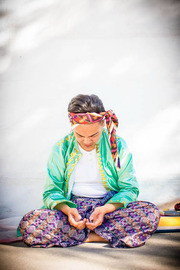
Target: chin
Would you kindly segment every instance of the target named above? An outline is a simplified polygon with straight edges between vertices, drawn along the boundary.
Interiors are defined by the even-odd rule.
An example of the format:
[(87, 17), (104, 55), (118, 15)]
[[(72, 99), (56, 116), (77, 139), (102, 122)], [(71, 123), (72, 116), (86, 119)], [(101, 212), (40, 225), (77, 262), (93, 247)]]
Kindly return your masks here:
[(94, 144), (93, 146), (83, 146), (85, 150), (90, 151), (94, 149), (95, 148)]

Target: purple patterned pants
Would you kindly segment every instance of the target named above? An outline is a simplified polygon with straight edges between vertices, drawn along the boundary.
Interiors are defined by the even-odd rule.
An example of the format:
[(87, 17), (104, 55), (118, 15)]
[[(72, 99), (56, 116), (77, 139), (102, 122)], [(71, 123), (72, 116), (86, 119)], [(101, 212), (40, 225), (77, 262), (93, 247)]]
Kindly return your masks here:
[[(157, 229), (160, 217), (159, 209), (155, 205), (150, 202), (142, 201), (135, 201), (128, 204), (126, 208), (121, 208), (105, 215), (103, 223), (101, 225), (94, 229), (94, 232), (103, 238), (109, 241), (110, 247), (123, 248), (129, 248), (143, 246), (145, 243)], [(90, 232), (88, 228), (81, 230), (77, 229), (69, 224), (67, 216), (59, 210), (43, 209), (37, 209), (31, 211), (24, 215), (19, 224), (20, 231), (23, 237), (23, 241), (30, 247), (53, 247), (51, 246), (68, 247), (78, 245), (83, 243), (87, 238)], [(106, 199), (79, 197), (72, 195), (71, 199), (77, 206), (78, 211), (83, 218), (89, 218), (95, 207), (103, 205), (108, 199)]]

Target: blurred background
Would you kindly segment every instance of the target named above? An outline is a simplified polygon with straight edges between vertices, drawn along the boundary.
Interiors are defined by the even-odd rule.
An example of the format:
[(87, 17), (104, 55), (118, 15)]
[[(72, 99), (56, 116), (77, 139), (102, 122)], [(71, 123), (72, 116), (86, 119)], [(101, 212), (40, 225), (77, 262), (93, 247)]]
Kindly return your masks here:
[(133, 156), (140, 189), (139, 200), (145, 200), (160, 204), (175, 200), (180, 196), (180, 95), (179, 91), (180, 79), (180, 1), (160, 0), (63, 0), (7, 0), (1, 1), (0, 22), (1, 27), (0, 40), (0, 58), (1, 120), (0, 124), (1, 134), (1, 171), (0, 218), (20, 217), (31, 210), (39, 208), (43, 205), (42, 196), (46, 173), (46, 163), (52, 147), (55, 142), (71, 131), (67, 115), (67, 107), (71, 98), (78, 94), (97, 94), (102, 100), (106, 109), (113, 109), (119, 120), (118, 134), (125, 139)]

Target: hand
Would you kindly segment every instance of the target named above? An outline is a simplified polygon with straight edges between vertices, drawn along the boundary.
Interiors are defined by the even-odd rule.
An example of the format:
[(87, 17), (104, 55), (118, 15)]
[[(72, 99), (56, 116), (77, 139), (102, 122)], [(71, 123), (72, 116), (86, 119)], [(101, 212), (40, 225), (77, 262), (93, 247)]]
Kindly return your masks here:
[(85, 217), (81, 222), (81, 217), (76, 208), (69, 208), (67, 215), (68, 216), (68, 220), (70, 224), (71, 225), (78, 229), (82, 230), (86, 227), (86, 223), (87, 219)]
[(86, 226), (86, 227), (90, 229), (90, 230), (94, 230), (94, 229), (102, 224), (104, 217), (105, 213), (106, 215), (105, 207), (103, 206), (99, 206), (101, 207), (96, 207), (92, 214), (91, 215), (89, 219), (88, 221), (87, 219)]

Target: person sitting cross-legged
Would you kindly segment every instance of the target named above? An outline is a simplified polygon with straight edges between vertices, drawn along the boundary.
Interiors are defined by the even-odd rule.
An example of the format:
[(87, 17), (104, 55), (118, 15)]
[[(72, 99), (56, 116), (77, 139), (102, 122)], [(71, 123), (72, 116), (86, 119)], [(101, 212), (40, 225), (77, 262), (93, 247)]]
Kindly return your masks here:
[(160, 217), (159, 209), (153, 203), (146, 201), (138, 201), (139, 188), (133, 164), (132, 155), (127, 146), (125, 140), (116, 134), (116, 129), (118, 125), (118, 120), (114, 112), (111, 109), (106, 111), (102, 102), (97, 95), (78, 95), (70, 101), (68, 108), (68, 114), (72, 129), (70, 133), (55, 143), (50, 154), (47, 165), (47, 175), (43, 193), (43, 200), (44, 204), (42, 208), (33, 210), (24, 215), (19, 223), (18, 230), (19, 236), (21, 235), (25, 244), (31, 247), (50, 247), (55, 246), (64, 247), (68, 247), (90, 242), (100, 241), (109, 243), (110, 247), (117, 248), (130, 248), (142, 246), (152, 235), (157, 229)]

